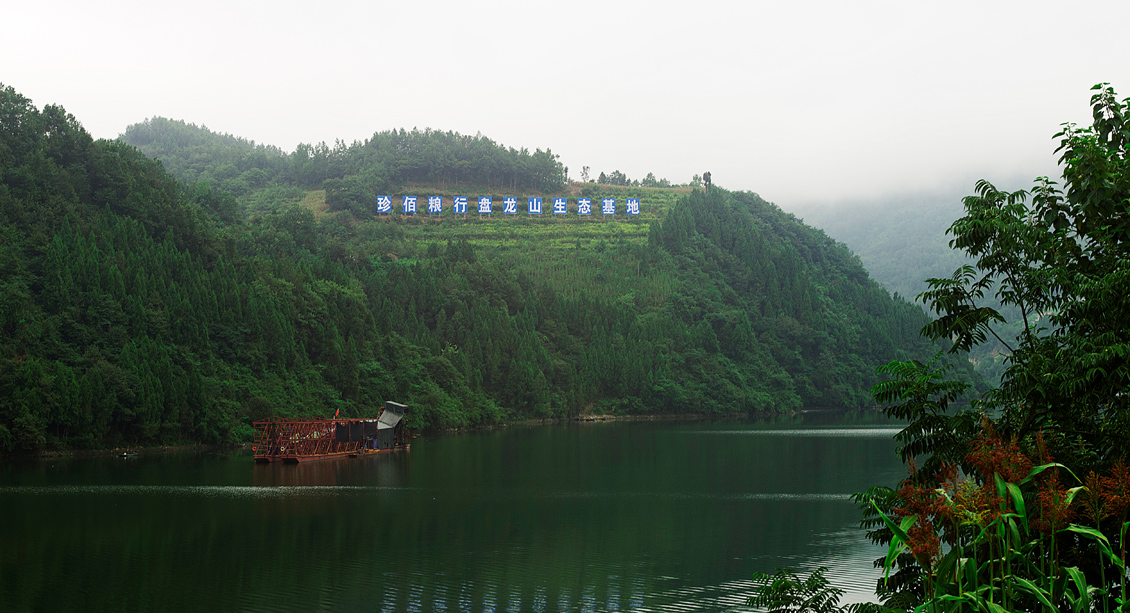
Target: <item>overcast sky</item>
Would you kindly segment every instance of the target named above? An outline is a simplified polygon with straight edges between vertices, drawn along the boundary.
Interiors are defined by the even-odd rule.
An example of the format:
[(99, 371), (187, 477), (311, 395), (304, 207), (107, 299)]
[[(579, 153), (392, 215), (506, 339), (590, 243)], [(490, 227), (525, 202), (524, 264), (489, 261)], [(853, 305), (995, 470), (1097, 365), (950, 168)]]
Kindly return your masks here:
[(286, 2), (199, 1), (189, 3), (39, 0), (5, 5), (0, 50), (0, 81), (42, 105), (62, 104), (96, 137), (114, 138), (129, 125), (154, 116), (180, 119), (290, 150), (300, 143), (364, 140), (378, 130), (419, 127), (483, 134), (506, 146), (552, 149), (576, 178), (583, 167), (640, 178), (649, 172), (681, 183), (708, 169), (721, 187), (754, 191), (785, 208), (947, 188), (983, 177), (1001, 183), (1055, 172), (1052, 137), (1063, 121), (1089, 122), (1089, 86), (1105, 80), (1130, 97), (1129, 2), (842, 2), (618, 2), (613, 0), (560, 2)]

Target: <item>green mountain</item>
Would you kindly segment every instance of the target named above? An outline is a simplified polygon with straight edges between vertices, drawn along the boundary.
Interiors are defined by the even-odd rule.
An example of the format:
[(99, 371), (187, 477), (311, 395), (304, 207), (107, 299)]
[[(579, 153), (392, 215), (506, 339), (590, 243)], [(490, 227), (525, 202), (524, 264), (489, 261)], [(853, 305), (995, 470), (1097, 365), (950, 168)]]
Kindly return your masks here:
[[(926, 318), (916, 306), (890, 297), (843, 246), (751, 193), (564, 184), (564, 175), (449, 174), (422, 185), (414, 182), (449, 166), (428, 166), (426, 153), (451, 143), (493, 143), (440, 132), (389, 132), (342, 151), (334, 171), (306, 176), (294, 169), (303, 157), (170, 121), (175, 133), (197, 135), (180, 143), (148, 121), (148, 137), (168, 152), (157, 162), (123, 141), (94, 140), (59, 106), (37, 107), (10, 88), (0, 90), (0, 396), (0, 451), (28, 451), (44, 447), (238, 440), (248, 437), (251, 421), (273, 415), (372, 415), (386, 398), (411, 404), (412, 427), (444, 428), (595, 412), (722, 414), (868, 404), (875, 366), (893, 359), (926, 358), (936, 350), (917, 335)], [(554, 190), (641, 197), (645, 214), (637, 218), (497, 216), (374, 216), (370, 207), (378, 187), (398, 194), (417, 187), (422, 195), (461, 189), (500, 195)], [(235, 198), (216, 170), (232, 165), (241, 177), (266, 176)], [(495, 159), (555, 161), (552, 155), (494, 147)], [(391, 163), (383, 138), (418, 144)]]
[[(928, 289), (926, 278), (949, 278), (959, 266), (972, 263), (962, 253), (950, 247), (947, 230), (954, 221), (965, 214), (961, 199), (973, 191), (971, 185), (968, 191), (952, 191), (938, 194), (891, 198), (862, 203), (850, 203), (835, 207), (816, 208), (804, 212), (805, 220), (846, 244), (859, 258), (872, 277), (896, 295), (914, 301), (918, 295)], [(989, 341), (974, 348), (969, 355), (978, 373), (995, 385), (1006, 368), (1007, 347), (990, 337)], [(1023, 329), (1023, 320), (1016, 308), (1002, 308), (996, 300), (988, 304), (999, 311), (1009, 320), (992, 326), (1003, 339), (1016, 339)]]
[(858, 255), (872, 277), (892, 292), (911, 299), (927, 289), (925, 279), (933, 277), (947, 277), (959, 266), (968, 263), (961, 253), (949, 247), (946, 230), (952, 222), (963, 215), (960, 192), (934, 196), (925, 195), (890, 198), (866, 202), (847, 203), (837, 206), (814, 207), (801, 213), (806, 222), (822, 229), (835, 239), (844, 243)]

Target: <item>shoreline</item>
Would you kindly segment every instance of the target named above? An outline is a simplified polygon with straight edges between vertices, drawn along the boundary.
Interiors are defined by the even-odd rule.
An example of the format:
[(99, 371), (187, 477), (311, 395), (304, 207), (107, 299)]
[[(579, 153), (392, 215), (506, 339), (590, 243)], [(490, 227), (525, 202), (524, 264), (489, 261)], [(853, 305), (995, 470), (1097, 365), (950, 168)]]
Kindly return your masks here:
[(745, 419), (751, 416), (787, 415), (792, 413), (785, 412), (781, 413), (739, 413), (722, 415), (697, 413), (641, 415), (637, 414), (615, 415), (580, 415), (572, 417), (554, 417), (514, 420), (495, 424), (440, 429), (429, 433), (445, 434), (464, 433), (492, 430), (516, 426), (542, 426), (587, 423), (620, 422), (679, 421), (692, 421), (718, 419)]
[(129, 457), (148, 455), (156, 455), (190, 451), (213, 451), (237, 449), (243, 447), (244, 443), (212, 444), (197, 443), (193, 444), (142, 446), (119, 447), (94, 449), (62, 449), (42, 450), (33, 454), (3, 456), (2, 459), (30, 458), (39, 459), (58, 459), (108, 457), (119, 457), (128, 452)]
[[(583, 414), (571, 417), (553, 417), (515, 420), (493, 424), (441, 429), (415, 434), (419, 436), (431, 434), (450, 434), (486, 431), (516, 426), (520, 427), (617, 422), (642, 422), (695, 421), (760, 418), (796, 415), (813, 412), (840, 411), (873, 411), (876, 407), (848, 409), (842, 408), (822, 408), (814, 407), (794, 411), (772, 412), (764, 411), (727, 414), (690, 413), (638, 414)], [(95, 449), (63, 449), (41, 450), (37, 453), (0, 456), (0, 460), (10, 460), (19, 458), (52, 459), (108, 457), (121, 457), (125, 452), (133, 456), (167, 454), (190, 451), (226, 451), (251, 448), (253, 441), (215, 444), (194, 443), (169, 445), (118, 447)]]
[(583, 414), (571, 417), (554, 417), (514, 420), (494, 424), (442, 429), (419, 434), (438, 434), (461, 433), (490, 430), (515, 426), (530, 426), (559, 425), (575, 423), (632, 422), (689, 421), (762, 418), (799, 415), (806, 413), (833, 412), (876, 411), (879, 407), (869, 406), (860, 408), (814, 407), (785, 411), (758, 411), (726, 414), (702, 413), (622, 414)]

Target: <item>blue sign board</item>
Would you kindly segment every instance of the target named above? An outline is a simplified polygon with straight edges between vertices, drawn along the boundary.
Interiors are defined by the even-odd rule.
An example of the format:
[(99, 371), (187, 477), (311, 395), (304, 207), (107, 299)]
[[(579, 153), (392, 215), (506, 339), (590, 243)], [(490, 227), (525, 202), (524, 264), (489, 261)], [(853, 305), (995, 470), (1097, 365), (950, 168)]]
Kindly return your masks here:
[[(442, 214), (444, 210), (444, 196), (427, 196), (427, 213), (432, 214)], [(402, 196), (401, 209), (403, 214), (416, 214), (418, 210), (419, 196)], [(393, 212), (392, 195), (378, 195), (376, 211), (379, 215)], [(527, 197), (527, 214), (540, 216), (543, 212), (543, 197)], [(553, 197), (552, 202), (552, 214), (557, 215), (568, 215), (568, 197)], [(489, 215), (493, 213), (493, 198), (489, 196), (477, 197), (477, 213)], [(600, 198), (601, 211), (603, 215), (617, 215), (617, 198)], [(468, 210), (468, 196), (453, 196), (452, 201), (452, 211), (457, 214), (466, 214)], [(576, 200), (578, 215), (593, 215), (592, 198), (583, 197)], [(504, 214), (518, 214), (518, 197), (507, 196), (502, 199)], [(626, 198), (625, 203), (625, 214), (630, 215), (640, 215), (640, 198)]]

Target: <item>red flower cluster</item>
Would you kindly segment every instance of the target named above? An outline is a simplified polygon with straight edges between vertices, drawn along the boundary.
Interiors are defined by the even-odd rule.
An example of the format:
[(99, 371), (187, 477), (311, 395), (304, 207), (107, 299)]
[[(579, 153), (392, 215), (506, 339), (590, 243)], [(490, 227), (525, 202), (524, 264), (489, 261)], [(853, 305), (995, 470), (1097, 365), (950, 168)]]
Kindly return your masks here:
[(974, 440), (972, 452), (965, 459), (977, 469), (983, 482), (993, 482), (993, 474), (998, 474), (1007, 482), (1018, 483), (1028, 475), (1033, 466), (1032, 461), (1020, 451), (1019, 445), (1015, 439), (1007, 443), (1001, 439), (986, 419), (982, 424), (983, 432)]
[(1103, 493), (1107, 500), (1107, 505), (1112, 516), (1124, 517), (1130, 505), (1130, 470), (1127, 466), (1124, 459), (1120, 459), (1112, 466), (1109, 477), (1102, 477), (1100, 482)]
[(1092, 469), (1083, 481), (1084, 488), (1082, 501), (1083, 507), (1083, 514), (1090, 519), (1093, 525), (1100, 526), (1102, 521), (1111, 515), (1109, 497), (1103, 486), (1101, 477)]
[(905, 480), (897, 495), (904, 505), (893, 509), (893, 514), (899, 519), (915, 515), (916, 520), (906, 533), (909, 539), (906, 545), (923, 568), (930, 569), (939, 558), (941, 553), (940, 542), (935, 525), (936, 521), (944, 515), (946, 507), (945, 499), (939, 495), (936, 488), (915, 482), (916, 468), (912, 460), (909, 467), (913, 478)]
[[(971, 477), (959, 476), (957, 466), (946, 465), (931, 479), (920, 478), (912, 460), (909, 467), (911, 475), (897, 492), (901, 505), (893, 509), (895, 519), (914, 517), (915, 521), (907, 532), (907, 546), (920, 565), (930, 573), (940, 557), (942, 537), (952, 545), (957, 544), (959, 527), (967, 525), (987, 526), (1004, 514), (1012, 511), (1010, 497), (1000, 495), (997, 489), (995, 475), (1009, 483), (1019, 484), (1031, 473), (1034, 463), (1021, 450), (1016, 440), (1006, 441), (997, 434), (989, 421), (984, 420), (982, 433), (975, 439), (966, 460), (975, 470)], [(1130, 467), (1120, 459), (1105, 478), (1093, 472), (1085, 480), (1084, 511), (1097, 526), (1108, 516), (1125, 517), (1130, 508)], [(1053, 467), (1045, 470), (1036, 478), (1035, 505), (1031, 509), (1032, 527), (1046, 534), (1053, 534), (1069, 525), (1077, 514), (1071, 503), (1069, 488), (1060, 482), (1060, 469)], [(1054, 460), (1047, 450), (1041, 432), (1035, 441), (1041, 464), (1052, 464)]]
[[(1030, 525), (1037, 530), (1046, 534), (1053, 534), (1060, 529), (1068, 525), (1075, 518), (1075, 511), (1070, 508), (1070, 504), (1068, 488), (1059, 482), (1059, 468), (1052, 468), (1041, 473), (1037, 480), (1038, 487), (1036, 497), (1036, 514)], [(1054, 458), (1047, 449), (1042, 432), (1036, 434), (1036, 445), (1042, 465), (1054, 462)]]
[(1036, 529), (1047, 534), (1053, 534), (1070, 523), (1075, 516), (1074, 510), (1070, 508), (1070, 502), (1068, 498), (1068, 488), (1059, 482), (1058, 469), (1050, 469), (1044, 473), (1047, 477), (1041, 478), (1039, 488), (1037, 492), (1037, 516), (1030, 524)]

